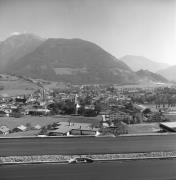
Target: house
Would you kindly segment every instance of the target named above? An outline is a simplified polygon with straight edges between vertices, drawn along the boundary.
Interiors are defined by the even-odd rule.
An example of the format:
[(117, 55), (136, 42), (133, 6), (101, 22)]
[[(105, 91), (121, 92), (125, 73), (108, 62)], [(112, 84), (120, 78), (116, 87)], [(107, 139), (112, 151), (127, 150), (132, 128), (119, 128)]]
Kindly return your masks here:
[(15, 102), (20, 103), (25, 103), (26, 102), (26, 98), (25, 97), (21, 97), (19, 96), (15, 98)]
[(40, 130), (41, 128), (42, 127), (38, 124), (34, 126), (35, 131), (36, 130)]
[(72, 129), (69, 131), (69, 135), (89, 135), (92, 136), (90, 135), (94, 136), (98, 134), (98, 131), (91, 129)]
[(98, 130), (99, 129), (90, 127), (90, 124), (86, 123), (72, 123), (71, 126), (71, 130), (69, 131), (69, 135), (90, 135), (95, 136), (99, 134), (98, 131)]
[(69, 131), (71, 130), (69, 126), (61, 126), (63, 127), (59, 127), (59, 128), (54, 130), (50, 130), (48, 133), (49, 136), (68, 136), (69, 135)]
[(160, 127), (163, 131), (168, 132), (176, 132), (176, 122), (162, 122), (164, 123), (160, 123)]
[(95, 106), (93, 105), (85, 105), (84, 109), (85, 108), (87, 110), (94, 110), (95, 108)]
[(42, 109), (32, 109), (26, 110), (26, 113), (33, 116), (44, 116), (49, 114), (50, 110), (48, 109), (42, 108), (44, 109), (40, 108)]
[(0, 129), (0, 134), (4, 134), (5, 135), (9, 133), (10, 129), (6, 126), (1, 126)]
[(9, 117), (9, 113), (5, 112), (7, 111), (1, 110), (0, 111), (0, 117)]
[(121, 111), (116, 111), (118, 112), (108, 112), (104, 114), (102, 114), (102, 121), (105, 122), (109, 122), (110, 125), (111, 123), (117, 121), (115, 122), (120, 121), (124, 121), (125, 120), (130, 121), (132, 118), (129, 114)]
[(48, 133), (49, 136), (68, 136), (72, 135), (70, 136), (77, 135), (90, 135), (94, 136), (98, 135), (98, 129), (96, 128), (92, 128), (91, 129), (90, 124), (86, 123), (76, 123), (64, 122), (60, 122), (56, 124), (58, 124), (58, 126), (55, 126), (54, 130), (49, 130)]
[(27, 127), (23, 125), (21, 125), (17, 127), (12, 130), (13, 134), (15, 132), (23, 132), (27, 130)]
[(143, 105), (139, 104), (133, 104), (133, 107), (137, 110), (141, 112), (145, 111), (146, 109), (150, 109), (149, 108)]

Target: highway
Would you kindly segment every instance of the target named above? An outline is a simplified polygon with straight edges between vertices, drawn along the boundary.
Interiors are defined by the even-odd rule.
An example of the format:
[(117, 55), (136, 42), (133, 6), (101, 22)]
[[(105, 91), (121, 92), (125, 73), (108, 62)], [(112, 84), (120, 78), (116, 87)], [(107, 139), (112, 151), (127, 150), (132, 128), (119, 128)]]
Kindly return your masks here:
[(0, 166), (0, 180), (46, 180), (50, 179), (67, 180), (82, 180), (80, 179), (89, 180), (98, 180), (96, 179), (105, 180), (146, 180), (176, 180), (176, 160), (141, 160), (137, 161), (127, 161), (121, 162), (117, 161), (100, 163), (100, 162), (88, 164), (50, 164), (28, 165), (20, 165)]
[(95, 137), (73, 138), (35, 138), (13, 139), (0, 139), (0, 156), (23, 155), (40, 155), (49, 154), (47, 155), (54, 154), (90, 154), (113, 153), (126, 153), (139, 152), (162, 151), (176, 151), (176, 135), (163, 135), (161, 136), (143, 136), (121, 137), (114, 138), (110, 137)]

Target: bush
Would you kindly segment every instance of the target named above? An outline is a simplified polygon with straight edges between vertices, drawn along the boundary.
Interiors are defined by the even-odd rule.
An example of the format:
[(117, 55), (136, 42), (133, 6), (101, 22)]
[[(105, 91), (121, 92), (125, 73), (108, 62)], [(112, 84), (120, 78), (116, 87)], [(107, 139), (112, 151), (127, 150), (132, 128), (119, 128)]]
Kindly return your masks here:
[(32, 129), (32, 125), (30, 123), (26, 123), (27, 130), (31, 130)]
[(41, 129), (41, 132), (40, 130), (39, 135), (47, 135), (47, 129), (44, 125)]

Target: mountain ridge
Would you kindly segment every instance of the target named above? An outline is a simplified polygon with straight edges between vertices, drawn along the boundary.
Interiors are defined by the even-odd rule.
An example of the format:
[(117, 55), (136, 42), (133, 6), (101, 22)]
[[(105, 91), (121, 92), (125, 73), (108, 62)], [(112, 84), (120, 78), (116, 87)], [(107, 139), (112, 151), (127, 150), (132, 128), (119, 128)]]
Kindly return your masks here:
[(26, 33), (24, 34), (14, 35), (9, 37), (0, 43), (0, 70), (3, 71), (9, 63), (14, 62), (15, 62), (20, 58), (29, 53), (35, 50), (35, 48), (36, 48), (41, 45), (41, 44), (44, 40), (41, 38), (35, 35), (31, 34), (26, 34)]
[[(130, 67), (125, 63), (115, 57), (96, 44), (95, 43), (77, 38), (70, 39), (58, 38), (52, 38), (44, 39), (36, 35), (32, 34), (28, 34), (16, 34), (8, 38), (0, 44), (0, 71), (2, 72), (31, 77), (34, 78), (39, 78), (47, 80), (67, 82), (79, 84), (87, 84), (91, 83), (95, 84), (99, 83), (104, 84), (104, 83), (125, 84), (135, 84), (141, 82), (141, 78), (139, 74), (132, 71)], [(147, 76), (144, 78), (150, 81), (155, 81), (155, 78), (149, 73), (144, 72), (141, 74)]]
[(161, 63), (154, 61), (151, 60), (142, 56), (127, 55), (122, 57), (121, 56), (120, 60), (127, 64), (133, 71), (138, 71), (142, 69), (151, 71), (152, 72), (156, 73), (156, 72), (169, 66), (169, 65), (165, 63)]
[(171, 81), (176, 81), (176, 65), (172, 65), (174, 66), (171, 66), (167, 68), (161, 70), (157, 72), (159, 74), (163, 76)]
[(43, 78), (49, 80), (53, 80), (70, 82), (81, 83), (127, 83), (136, 82), (137, 78), (134, 72), (124, 63), (117, 59), (97, 45), (91, 42), (79, 39), (66, 39), (50, 38), (46, 40), (38, 47), (32, 52), (19, 59), (18, 62), (11, 64), (7, 69), (8, 72), (16, 72), (14, 73), (30, 76), (34, 78)]
[(140, 70), (135, 73), (142, 79), (139, 80), (143, 82), (143, 83), (147, 82), (162, 83), (167, 83), (169, 82), (166, 78), (159, 74), (151, 72), (152, 71), (146, 70)]

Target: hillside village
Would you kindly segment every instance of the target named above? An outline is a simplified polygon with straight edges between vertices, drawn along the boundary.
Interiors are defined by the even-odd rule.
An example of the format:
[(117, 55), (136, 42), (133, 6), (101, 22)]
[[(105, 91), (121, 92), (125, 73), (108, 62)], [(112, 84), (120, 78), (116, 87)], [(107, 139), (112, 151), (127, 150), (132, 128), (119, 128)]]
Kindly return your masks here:
[[(174, 117), (176, 101), (176, 87), (166, 84), (162, 84), (148, 87), (136, 86), (101, 85), (78, 85), (66, 84), (64, 88), (46, 88), (44, 81), (34, 80), (23, 77), (25, 79), (39, 85), (31, 93), (14, 95), (1, 94), (0, 99), (0, 132), (1, 136), (74, 136), (82, 135), (97, 136), (116, 136), (121, 134), (150, 133), (159, 133), (167, 131), (175, 131)], [(168, 128), (170, 122), (172, 122), (172, 127)], [(7, 78), (8, 75), (4, 76)]]

